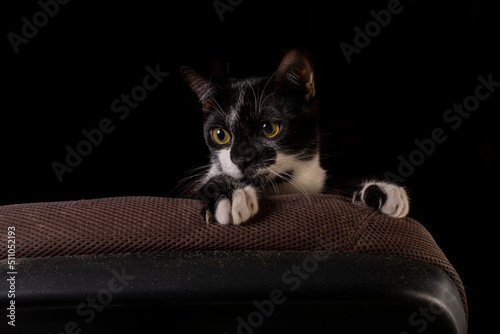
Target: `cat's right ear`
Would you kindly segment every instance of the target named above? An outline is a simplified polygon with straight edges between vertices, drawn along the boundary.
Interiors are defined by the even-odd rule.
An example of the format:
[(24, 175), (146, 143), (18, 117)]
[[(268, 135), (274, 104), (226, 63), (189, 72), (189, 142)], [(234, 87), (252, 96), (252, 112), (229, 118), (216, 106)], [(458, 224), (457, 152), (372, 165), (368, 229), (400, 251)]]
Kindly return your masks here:
[(184, 78), (192, 90), (197, 96), (203, 107), (203, 111), (208, 111), (213, 102), (216, 89), (216, 84), (211, 82), (211, 80), (206, 78), (205, 76), (192, 68), (191, 67), (183, 66), (181, 68), (181, 72)]
[(314, 71), (312, 63), (306, 52), (300, 49), (291, 49), (283, 57), (274, 77), (274, 81), (279, 88), (286, 91), (295, 90), (299, 90), (304, 96), (307, 102), (308, 101), (315, 96), (314, 79)]

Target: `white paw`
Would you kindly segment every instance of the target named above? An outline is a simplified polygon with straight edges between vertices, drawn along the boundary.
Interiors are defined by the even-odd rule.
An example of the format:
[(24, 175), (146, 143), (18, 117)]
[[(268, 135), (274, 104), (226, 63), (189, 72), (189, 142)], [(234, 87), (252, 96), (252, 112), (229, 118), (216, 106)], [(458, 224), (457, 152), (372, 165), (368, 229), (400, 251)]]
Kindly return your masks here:
[(227, 198), (222, 199), (217, 203), (215, 211), (215, 219), (221, 224), (231, 224), (238, 225), (248, 220), (258, 212), (258, 200), (256, 190), (252, 187), (248, 186), (242, 189), (235, 190), (232, 194), (231, 200)]
[[(379, 211), (386, 215), (394, 217), (399, 218), (405, 217), (409, 212), (409, 198), (404, 188), (390, 183), (384, 182), (368, 182), (364, 184), (360, 194), (363, 202), (369, 205), (373, 205), (373, 199), (371, 200), (372, 204), (369, 204), (369, 198), (371, 194), (367, 194), (375, 188), (370, 186), (377, 186), (381, 192), (386, 195), (385, 201), (379, 200), (383, 205), (379, 207)], [(369, 189), (367, 188), (372, 187)]]

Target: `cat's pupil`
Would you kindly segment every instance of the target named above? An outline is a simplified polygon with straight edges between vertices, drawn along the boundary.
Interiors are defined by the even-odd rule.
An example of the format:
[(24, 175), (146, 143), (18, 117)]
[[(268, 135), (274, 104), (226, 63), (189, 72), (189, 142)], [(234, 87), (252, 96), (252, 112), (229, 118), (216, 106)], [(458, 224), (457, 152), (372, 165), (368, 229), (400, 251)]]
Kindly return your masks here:
[(263, 131), (268, 134), (272, 134), (273, 130), (273, 125), (268, 122), (267, 122), (263, 124)]
[(216, 128), (212, 130), (212, 136), (216, 143), (220, 145), (223, 145), (229, 142), (230, 138), (230, 137), (229, 133), (225, 130), (221, 128)]
[(277, 135), (280, 129), (279, 124), (275, 122), (267, 122), (262, 125), (262, 130), (264, 134), (265, 137), (270, 139)]

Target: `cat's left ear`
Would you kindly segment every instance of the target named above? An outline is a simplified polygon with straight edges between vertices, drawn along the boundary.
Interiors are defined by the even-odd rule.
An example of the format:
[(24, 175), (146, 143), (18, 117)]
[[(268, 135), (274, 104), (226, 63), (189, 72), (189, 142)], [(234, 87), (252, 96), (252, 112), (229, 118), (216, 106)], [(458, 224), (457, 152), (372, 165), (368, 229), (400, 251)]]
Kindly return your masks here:
[(190, 67), (185, 66), (181, 67), (181, 72), (184, 78), (190, 87), (197, 96), (199, 100), (202, 104), (204, 111), (209, 111), (210, 107), (213, 102), (216, 89), (216, 84), (213, 83), (202, 74)]
[(293, 89), (294, 90), (298, 90), (304, 92), (305, 99), (308, 101), (315, 96), (314, 77), (314, 69), (311, 61), (306, 52), (299, 49), (292, 49), (286, 53), (282, 59), (274, 78), (275, 84), (282, 89), (287, 90)]

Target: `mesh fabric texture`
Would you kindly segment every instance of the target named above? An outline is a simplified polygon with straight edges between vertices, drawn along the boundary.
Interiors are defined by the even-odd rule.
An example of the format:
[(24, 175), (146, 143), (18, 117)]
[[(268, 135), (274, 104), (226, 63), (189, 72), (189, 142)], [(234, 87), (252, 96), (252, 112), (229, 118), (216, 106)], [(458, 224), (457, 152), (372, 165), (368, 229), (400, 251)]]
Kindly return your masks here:
[[(410, 218), (396, 219), (374, 212), (360, 203), (352, 204), (349, 199), (333, 195), (282, 195), (267, 198), (259, 203), (260, 207), (259, 213), (248, 222), (239, 226), (208, 224), (200, 217), (201, 201), (187, 199), (151, 197), (122, 197), (62, 202), (19, 204), (0, 207), (0, 230), (7, 231), (7, 226), (14, 226), (16, 235), (16, 259), (25, 258), (101, 254), (206, 251), (314, 251), (327, 246), (337, 252), (397, 255), (424, 261), (437, 266), (447, 273), (454, 282), (461, 295), (464, 309), (467, 315), (467, 302), (463, 285), (459, 276), (428, 231), (418, 222)], [(1, 258), (5, 259), (8, 252), (1, 252)]]

